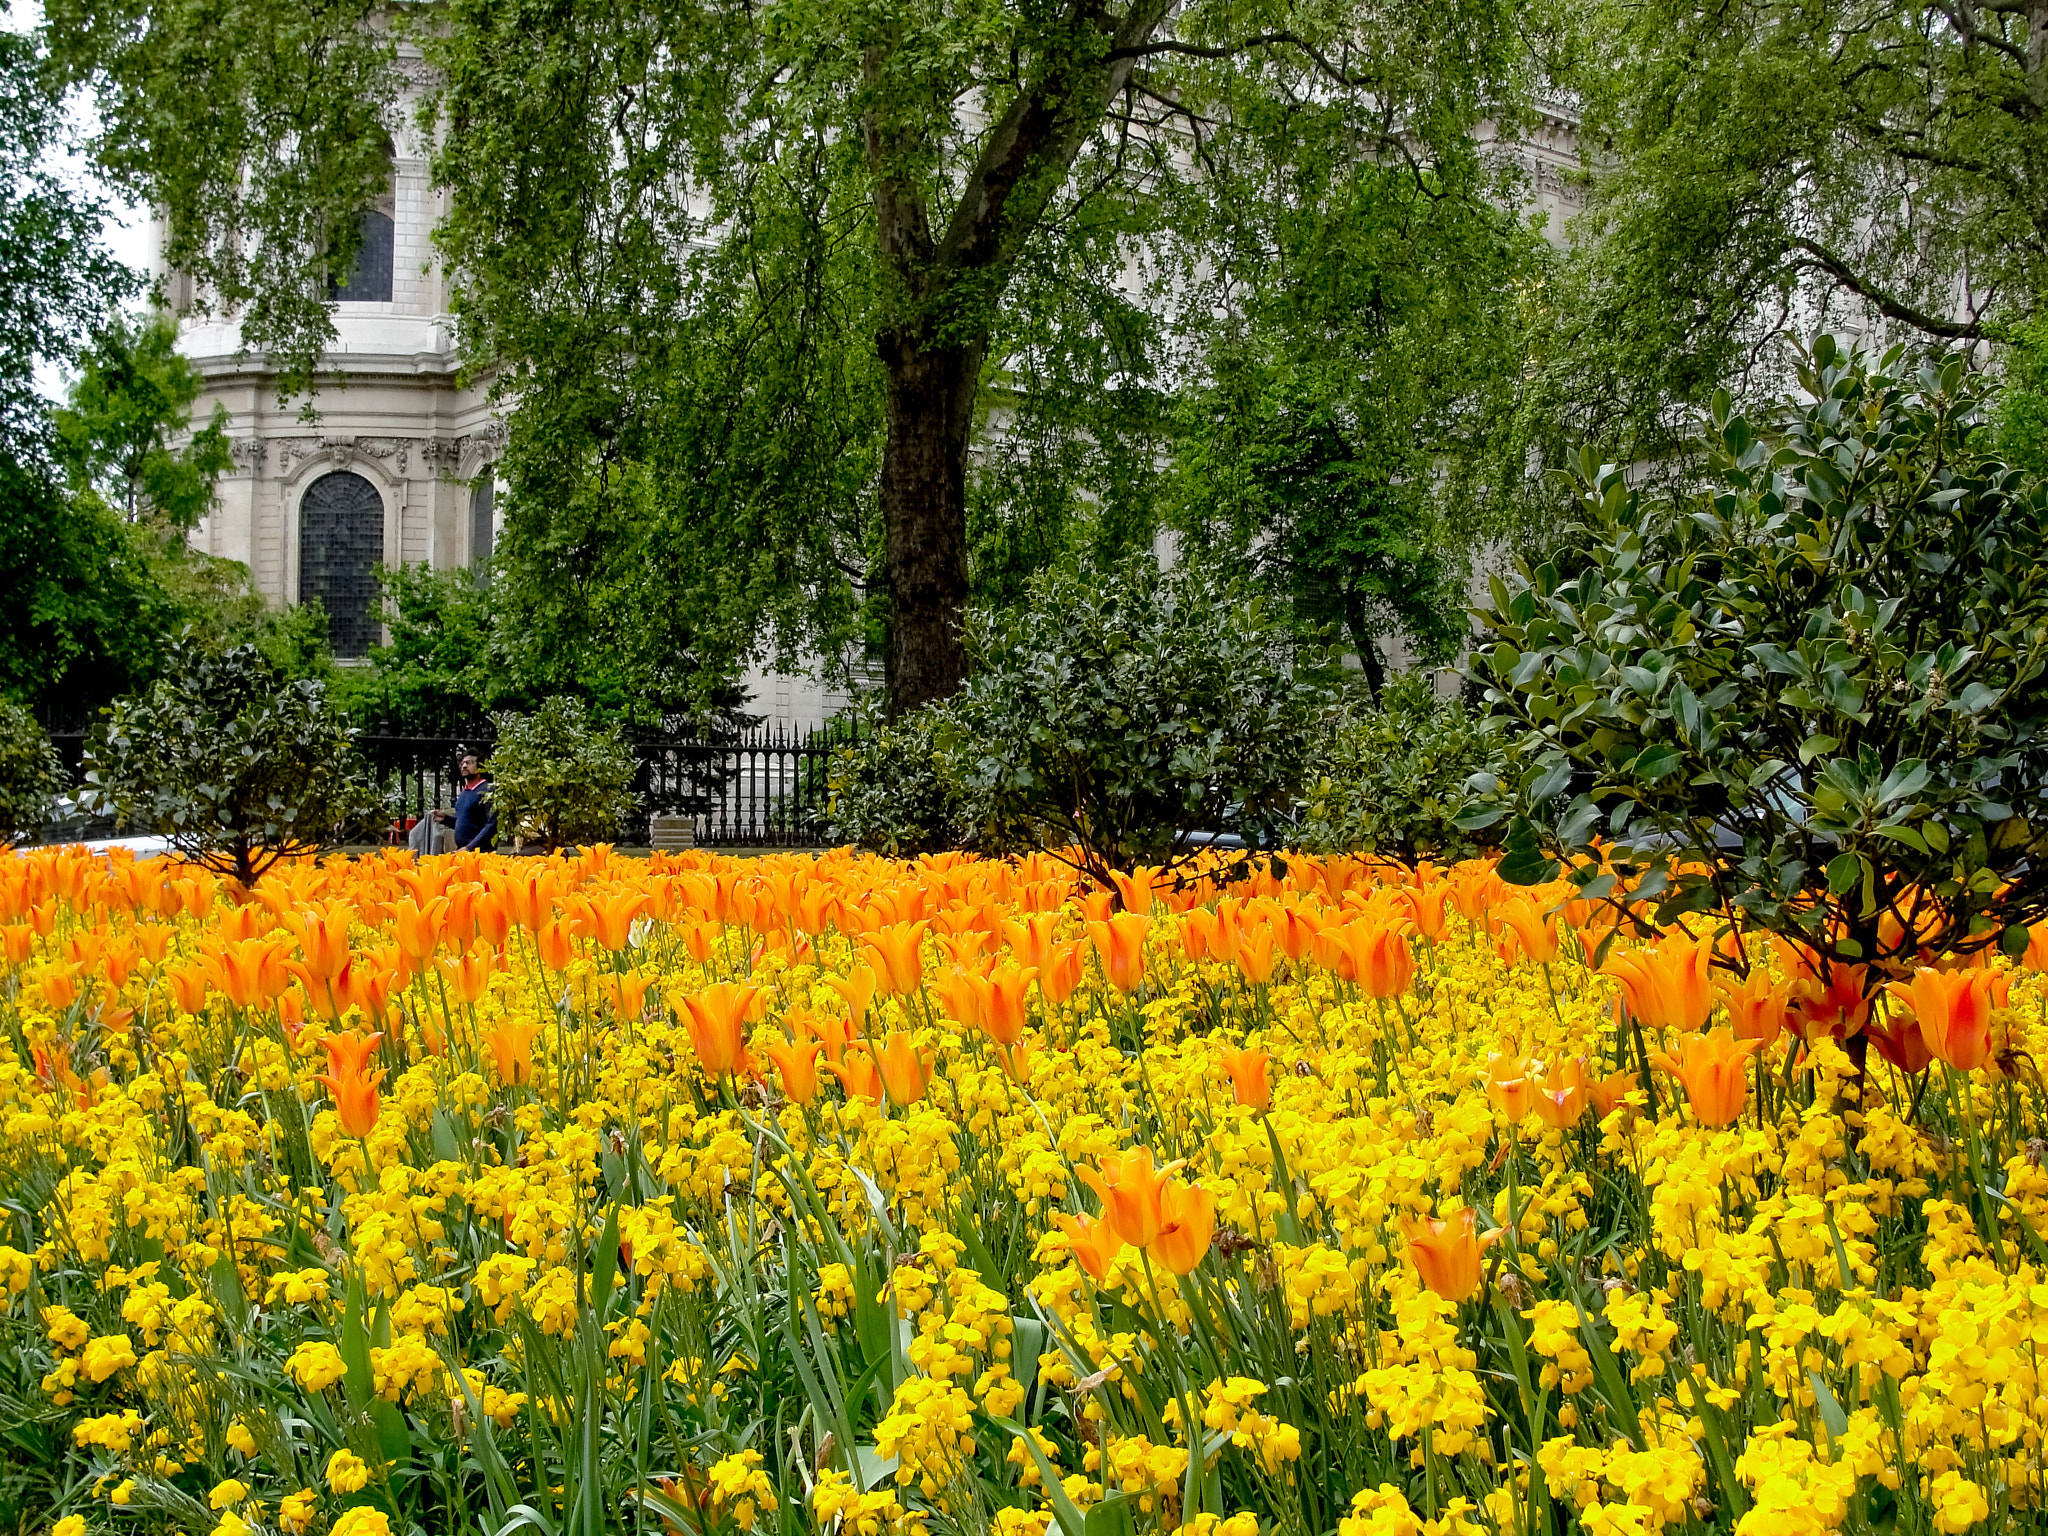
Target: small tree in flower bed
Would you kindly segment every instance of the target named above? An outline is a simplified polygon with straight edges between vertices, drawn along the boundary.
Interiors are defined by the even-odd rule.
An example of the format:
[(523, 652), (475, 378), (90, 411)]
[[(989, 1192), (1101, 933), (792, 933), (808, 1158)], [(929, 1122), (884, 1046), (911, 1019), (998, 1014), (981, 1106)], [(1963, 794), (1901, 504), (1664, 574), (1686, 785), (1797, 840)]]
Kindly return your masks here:
[(550, 852), (565, 845), (613, 840), (638, 803), (631, 787), (638, 763), (617, 730), (592, 724), (581, 699), (563, 694), (547, 699), (533, 715), (499, 714), (495, 719), (499, 736), (490, 761), (496, 804), (503, 822), (542, 842)]
[(176, 644), (161, 677), (146, 693), (118, 702), (87, 747), (81, 804), (90, 812), (111, 815), (124, 828), (163, 836), (181, 856), (250, 887), (279, 859), (318, 852), (345, 839), (349, 828), (374, 811), (377, 801), (354, 748), (352, 731), (334, 709), (322, 682), (288, 678), (252, 645), (215, 652), (188, 638)]
[(1843, 354), (1824, 336), (1798, 358), (1804, 398), (1759, 421), (1715, 398), (1707, 495), (1651, 505), (1611, 466), (1581, 463), (1580, 536), (1569, 556), (1498, 581), (1478, 617), (1492, 640), (1475, 662), (1496, 706), (1527, 730), (1521, 776), (1464, 821), (1477, 826), (1511, 815), (1503, 876), (1534, 884), (1569, 866), (1583, 890), (1667, 922), (1686, 911), (1713, 911), (1809, 945), (1826, 964), (1870, 965), (1868, 986), (1926, 953), (2026, 949), (2029, 925), (2048, 917), (2048, 564), (2048, 491), (1990, 456), (1983, 384), (1961, 357)]

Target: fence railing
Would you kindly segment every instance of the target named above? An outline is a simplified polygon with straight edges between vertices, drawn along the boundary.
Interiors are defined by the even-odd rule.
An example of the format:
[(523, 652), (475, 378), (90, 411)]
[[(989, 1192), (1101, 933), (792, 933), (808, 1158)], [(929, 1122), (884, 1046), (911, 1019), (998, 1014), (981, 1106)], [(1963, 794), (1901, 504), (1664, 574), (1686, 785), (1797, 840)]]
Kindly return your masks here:
[[(632, 744), (639, 763), (633, 786), (640, 809), (619, 828), (616, 841), (630, 846), (647, 844), (651, 812), (691, 817), (698, 844), (717, 846), (816, 847), (829, 843), (827, 774), (831, 752), (851, 739), (846, 725), (822, 729), (767, 726), (723, 738), (654, 740)], [(458, 789), (457, 754), (464, 746), (489, 748), (474, 736), (365, 736), (356, 743), (383, 795), (387, 836), (399, 841), (417, 820), (436, 810), (451, 810)], [(51, 733), (52, 743), (76, 779), (86, 738), (83, 732)], [(501, 828), (500, 847), (510, 845), (508, 829)]]

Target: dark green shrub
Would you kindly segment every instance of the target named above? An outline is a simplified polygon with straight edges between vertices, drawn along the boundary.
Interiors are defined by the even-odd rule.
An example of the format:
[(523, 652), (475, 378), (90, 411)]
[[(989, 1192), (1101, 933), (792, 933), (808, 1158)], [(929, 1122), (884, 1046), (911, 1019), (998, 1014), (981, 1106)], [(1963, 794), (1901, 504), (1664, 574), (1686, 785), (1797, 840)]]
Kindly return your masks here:
[(834, 752), (830, 773), (830, 824), (834, 838), (894, 857), (909, 857), (961, 844), (969, 835), (969, 821), (953, 749), (957, 730), (943, 708), (930, 708), (909, 713), (900, 723), (876, 722), (860, 739)]
[(82, 806), (127, 828), (165, 836), (180, 855), (250, 886), (279, 858), (314, 853), (345, 840), (354, 823), (373, 812), (376, 802), (353, 745), (352, 735), (317, 680), (291, 679), (250, 644), (214, 653), (188, 638), (175, 644), (163, 673), (146, 693), (117, 702), (86, 748)]
[[(1482, 618), (1492, 642), (1477, 658), (1498, 705), (1534, 736), (1513, 790), (1467, 825), (1513, 811), (1504, 875), (1539, 881), (1611, 838), (1611, 871), (1580, 862), (1574, 874), (1595, 895), (1648, 870), (1636, 897), (1656, 902), (1661, 920), (1686, 910), (1715, 911), (1806, 942), (1832, 961), (1904, 966), (1920, 947), (1961, 952), (2026, 943), (2026, 927), (2048, 914), (2048, 561), (2048, 490), (1990, 456), (1983, 383), (1958, 355), (1911, 363), (1896, 351), (1875, 363), (1821, 340), (1799, 363), (1805, 397), (1754, 423), (1719, 396), (1713, 405), (1712, 490), (1692, 501), (1645, 505), (1616, 468), (1585, 463), (1572, 577), (1547, 564), (1496, 584)], [(1559, 816), (1542, 809), (1568, 787), (1576, 790)]]
[(541, 841), (550, 851), (569, 844), (614, 840), (639, 804), (630, 787), (637, 770), (637, 760), (616, 729), (592, 725), (582, 700), (566, 694), (546, 699), (533, 715), (497, 714), (497, 740), (489, 762), (501, 832), (513, 831), (523, 838)]
[(1007, 615), (975, 614), (967, 639), (974, 669), (966, 688), (947, 706), (961, 790), (982, 842), (991, 847), (1039, 846), (1062, 852), (1097, 879), (1140, 864), (1172, 866), (1197, 851), (1196, 832), (1236, 834), (1252, 845), (1278, 843), (1293, 824), (1313, 739), (1329, 711), (1332, 689), (1296, 665), (1292, 642), (1253, 599), (1212, 574), (1185, 567), (1163, 575), (1144, 556), (1107, 573), (1046, 573), (1030, 581), (1025, 604)]
[(0, 698), (0, 845), (38, 833), (50, 819), (56, 798), (68, 787), (68, 775), (44, 731), (27, 708)]
[(1455, 822), (1473, 800), (1468, 783), (1475, 775), (1499, 776), (1507, 765), (1498, 722), (1471, 711), (1460, 698), (1440, 702), (1423, 673), (1397, 674), (1382, 691), (1380, 708), (1361, 708), (1329, 734), (1314, 763), (1296, 845), (1313, 852), (1358, 852), (1450, 862), (1484, 852), (1498, 841), (1491, 829), (1467, 831)]

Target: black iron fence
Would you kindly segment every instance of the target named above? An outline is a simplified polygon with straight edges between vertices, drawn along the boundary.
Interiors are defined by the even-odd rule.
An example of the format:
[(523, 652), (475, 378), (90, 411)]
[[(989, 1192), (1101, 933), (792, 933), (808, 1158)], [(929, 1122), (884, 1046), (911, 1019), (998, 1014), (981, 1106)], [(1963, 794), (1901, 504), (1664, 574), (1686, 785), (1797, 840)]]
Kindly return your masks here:
[[(631, 846), (649, 843), (651, 814), (688, 817), (699, 845), (811, 847), (830, 843), (828, 774), (831, 752), (854, 739), (844, 723), (822, 728), (761, 727), (724, 738), (651, 740), (632, 744), (639, 765), (633, 785), (639, 808), (619, 830), (616, 841)], [(474, 736), (361, 736), (356, 743), (383, 795), (385, 824), (367, 830), (401, 842), (419, 820), (437, 810), (451, 810), (458, 790), (457, 755), (465, 746), (488, 753), (488, 744)], [(86, 738), (83, 732), (58, 732), (50, 738), (76, 779)], [(500, 847), (511, 842), (501, 829)]]

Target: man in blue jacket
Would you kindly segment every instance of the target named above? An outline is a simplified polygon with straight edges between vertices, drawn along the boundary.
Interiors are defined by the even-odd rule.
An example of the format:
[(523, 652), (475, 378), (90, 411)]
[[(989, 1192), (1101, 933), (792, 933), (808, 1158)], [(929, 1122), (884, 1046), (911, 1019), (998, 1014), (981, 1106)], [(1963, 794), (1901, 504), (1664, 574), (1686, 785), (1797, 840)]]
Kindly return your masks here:
[(454, 839), (457, 850), (492, 851), (495, 842), (496, 812), (491, 795), (492, 781), (482, 769), (477, 754), (465, 749), (458, 762), (460, 785), (454, 804)]

